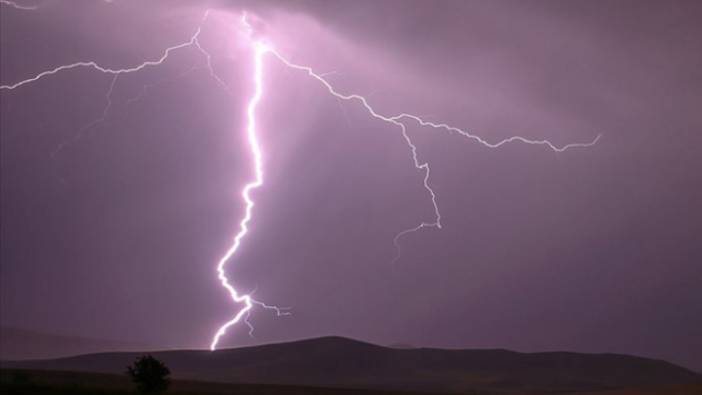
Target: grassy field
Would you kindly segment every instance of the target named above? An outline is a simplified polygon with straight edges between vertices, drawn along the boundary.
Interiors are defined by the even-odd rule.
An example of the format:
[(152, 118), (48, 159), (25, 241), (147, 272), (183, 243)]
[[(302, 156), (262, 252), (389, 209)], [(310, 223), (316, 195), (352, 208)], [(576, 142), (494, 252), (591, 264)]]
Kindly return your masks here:
[[(0, 393), (8, 395), (118, 395), (135, 394), (134, 387), (126, 376), (90, 373), (7, 369), (1, 369), (0, 374)], [(420, 395), (429, 395), (429, 393), (361, 390), (353, 389), (319, 388), (312, 387), (245, 384), (230, 384), (190, 381), (174, 380), (167, 394), (178, 395), (222, 395), (226, 394), (239, 395)], [(575, 395), (702, 395), (702, 385), (688, 385), (656, 388), (628, 389), (570, 393)], [(498, 394), (493, 392), (475, 392), (475, 394)], [(526, 394), (522, 393), (508, 393), (511, 395)], [(539, 395), (532, 393), (528, 395)]]

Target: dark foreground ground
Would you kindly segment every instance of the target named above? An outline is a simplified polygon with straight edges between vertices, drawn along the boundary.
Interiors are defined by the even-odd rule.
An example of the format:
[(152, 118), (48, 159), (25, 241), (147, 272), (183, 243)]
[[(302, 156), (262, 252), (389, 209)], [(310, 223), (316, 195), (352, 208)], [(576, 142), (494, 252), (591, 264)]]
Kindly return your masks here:
[[(523, 353), (497, 349), (477, 349), (455, 350), (423, 348), (395, 349), (339, 337), (324, 337), (290, 342), (221, 350), (185, 350), (155, 351), (150, 353), (169, 367), (175, 380), (185, 380), (176, 384), (173, 390), (191, 391), (185, 381), (195, 381), (221, 384), (195, 387), (197, 392), (223, 389), (230, 394), (234, 385), (245, 393), (314, 393), (313, 388), (365, 389), (370, 394), (391, 391), (416, 391), (428, 393), (491, 393), (534, 394), (581, 393), (630, 388), (668, 388), (678, 385), (702, 385), (702, 375), (664, 361), (625, 355), (560, 352)], [(0, 361), (0, 368), (45, 371), (78, 372), (124, 376), (125, 368), (145, 352), (108, 352), (53, 359), (18, 361)], [(323, 393), (362, 393), (358, 390), (332, 392), (326, 389)], [(261, 385), (244, 388), (238, 383), (256, 383)], [(121, 388), (129, 389), (128, 383)]]
[[(0, 374), (0, 394), (7, 395), (118, 395), (135, 394), (134, 387), (126, 376), (78, 372), (29, 370), (17, 369), (1, 369)], [(236, 384), (200, 382), (196, 381), (174, 380), (166, 394), (175, 395), (222, 395), (226, 394), (239, 395), (335, 395), (403, 395), (409, 393), (402, 392), (308, 387), (255, 384)], [(430, 395), (425, 392), (409, 392), (413, 395)]]
[[(0, 394), (7, 395), (117, 395), (135, 394), (132, 384), (126, 376), (78, 372), (13, 369), (1, 369), (0, 374)], [(166, 394), (179, 395), (289, 395), (412, 395), (446, 394), (437, 392), (403, 392), (290, 386), (247, 384), (230, 384), (175, 380)], [(485, 395), (504, 394), (515, 395), (519, 394), (542, 395), (566, 394), (579, 395), (702, 395), (702, 383), (692, 385), (680, 385), (649, 388), (637, 388), (586, 392), (461, 392), (465, 394)]]

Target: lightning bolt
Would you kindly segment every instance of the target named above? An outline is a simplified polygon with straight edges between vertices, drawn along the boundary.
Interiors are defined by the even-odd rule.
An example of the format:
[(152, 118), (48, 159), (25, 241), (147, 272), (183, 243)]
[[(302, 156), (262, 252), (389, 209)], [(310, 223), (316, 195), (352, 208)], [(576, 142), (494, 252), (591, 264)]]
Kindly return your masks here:
[(163, 53), (161, 57), (156, 60), (146, 61), (134, 67), (119, 69), (115, 69), (104, 67), (93, 61), (83, 61), (59, 66), (53, 69), (44, 71), (35, 76), (18, 82), (13, 84), (0, 85), (0, 90), (13, 90), (28, 84), (38, 81), (43, 78), (65, 71), (78, 68), (91, 68), (105, 74), (118, 75), (137, 72), (148, 67), (161, 65), (165, 62), (172, 52), (181, 49), (195, 45), (196, 41), (201, 29), (198, 27), (196, 32), (189, 41), (167, 48)]
[[(262, 83), (263, 77), (262, 57), (270, 49), (262, 43), (255, 43), (254, 47), (254, 75), (255, 91), (247, 108), (247, 132), (248, 142), (253, 156), (255, 179), (243, 188), (242, 197), (245, 203), (245, 214), (240, 223), (240, 229), (234, 238), (234, 243), (217, 264), (218, 279), (236, 304), (244, 305), (231, 320), (224, 324), (217, 332), (211, 343), (210, 348), (215, 350), (220, 337), (224, 335), (229, 327), (241, 321), (249, 328), (248, 335), (253, 336), (254, 328), (248, 319), (254, 306), (273, 311), (279, 316), (289, 315), (288, 308), (270, 305), (252, 298), (251, 294), (240, 294), (228, 279), (224, 270), (226, 264), (240, 247), (242, 239), (248, 233), (254, 202), (250, 196), (251, 191), (263, 185), (263, 165), (261, 148), (257, 137), (255, 111), (263, 93)], [(138, 72), (146, 68), (162, 65), (176, 51), (188, 48), (195, 48), (204, 56), (209, 74), (221, 87), (231, 94), (227, 85), (214, 71), (211, 54), (201, 45), (200, 38), (202, 25), (208, 18), (210, 10), (206, 10), (200, 24), (188, 41), (166, 48), (160, 57), (154, 60), (148, 60), (135, 66), (126, 68), (112, 68), (101, 65), (94, 61), (83, 61), (58, 66), (16, 83), (0, 85), (0, 90), (14, 90), (68, 70), (86, 68), (113, 76), (106, 95), (106, 104), (100, 116), (80, 129), (72, 140), (61, 143), (51, 155), (52, 159), (71, 142), (80, 137), (85, 131), (106, 120), (113, 105), (112, 94), (118, 79), (122, 75)], [(137, 96), (128, 100), (130, 103), (140, 99), (149, 87), (147, 84)], [(6, 0), (0, 0), (5, 5)]]
[[(261, 187), (264, 183), (263, 154), (257, 132), (256, 112), (264, 93), (264, 56), (271, 55), (288, 68), (302, 72), (319, 82), (327, 92), (338, 100), (359, 103), (371, 117), (397, 128), (408, 148), (411, 160), (415, 168), (423, 174), (422, 182), (433, 206), (434, 216), (432, 220), (420, 222), (417, 226), (403, 230), (394, 237), (393, 242), (397, 252), (394, 262), (400, 259), (400, 239), (407, 234), (419, 231), (425, 228), (442, 229), (441, 214), (437, 200), (437, 195), (430, 185), (431, 168), (428, 162), (419, 160), (418, 148), (409, 135), (405, 122), (413, 122), (424, 128), (429, 128), (454, 133), (492, 149), (498, 148), (508, 143), (517, 142), (532, 145), (543, 146), (555, 152), (562, 152), (574, 148), (586, 148), (595, 145), (601, 137), (599, 133), (591, 142), (567, 144), (559, 147), (547, 140), (534, 140), (519, 136), (514, 136), (492, 143), (463, 129), (444, 123), (437, 123), (424, 120), (420, 116), (407, 113), (393, 115), (381, 114), (370, 105), (367, 98), (361, 95), (340, 93), (325, 77), (334, 73), (316, 73), (311, 67), (294, 63), (287, 59), (264, 40), (254, 38), (254, 31), (247, 18), (247, 13), (242, 13), (241, 24), (246, 31), (253, 54), (253, 80), (254, 90), (246, 108), (246, 135), (253, 162), (254, 178), (243, 187), (241, 194), (245, 210), (232, 244), (218, 262), (216, 267), (217, 277), (236, 305), (243, 305), (232, 318), (221, 326), (216, 332), (210, 343), (210, 350), (216, 350), (220, 340), (231, 326), (241, 322), (247, 325), (251, 336), (254, 328), (248, 320), (255, 306), (275, 311), (278, 316), (291, 314), (286, 309), (266, 304), (252, 298), (251, 293), (240, 293), (232, 284), (226, 274), (226, 265), (238, 251), (245, 237), (249, 232), (255, 203), (251, 195), (253, 191)], [(228, 86), (215, 72), (212, 65), (212, 55), (204, 49), (199, 39), (202, 24), (208, 18), (209, 10), (205, 14), (200, 25), (188, 41), (166, 48), (160, 58), (144, 62), (133, 67), (120, 69), (114, 69), (102, 66), (93, 61), (79, 62), (59, 66), (13, 84), (0, 85), (0, 90), (13, 90), (55, 74), (77, 68), (90, 68), (105, 74), (113, 75), (113, 79), (106, 96), (107, 100), (102, 116), (86, 127), (105, 121), (112, 105), (111, 95), (119, 75), (137, 72), (145, 68), (163, 64), (172, 52), (189, 47), (194, 47), (204, 56), (210, 76), (230, 94)], [(11, 1), (0, 0), (0, 3), (23, 9), (35, 9), (19, 6)], [(139, 99), (147, 87), (141, 93), (131, 101)]]
[(371, 117), (398, 127), (405, 142), (409, 149), (414, 167), (424, 173), (423, 186), (430, 198), (434, 213), (434, 219), (429, 222), (425, 221), (421, 222), (416, 226), (399, 232), (393, 240), (397, 253), (392, 262), (400, 260), (400, 239), (407, 234), (415, 232), (425, 228), (442, 228), (441, 215), (437, 201), (437, 196), (430, 184), (430, 163), (419, 161), (417, 147), (408, 134), (406, 125), (401, 120), (411, 120), (416, 122), (421, 126), (436, 129), (443, 129), (449, 132), (455, 132), (465, 138), (476, 141), (488, 148), (498, 148), (508, 143), (519, 142), (531, 145), (539, 145), (547, 147), (555, 152), (563, 152), (569, 149), (591, 147), (599, 141), (601, 134), (597, 135), (592, 141), (585, 143), (572, 143), (559, 147), (547, 140), (533, 140), (518, 136), (513, 136), (494, 143), (489, 142), (480, 137), (465, 130), (443, 123), (437, 123), (426, 121), (416, 115), (405, 113), (393, 116), (380, 114), (369, 103), (366, 97), (356, 94), (343, 94), (338, 91), (325, 79), (323, 74), (317, 74), (311, 67), (293, 63), (272, 48), (268, 51), (272, 54), (286, 66), (292, 69), (301, 71), (321, 83), (328, 92), (339, 100), (359, 102)]
[(239, 322), (243, 317), (249, 328), (249, 334), (252, 333), (253, 328), (244, 317), (249, 315), (254, 304), (266, 308), (275, 310), (278, 315), (286, 315), (290, 313), (278, 307), (265, 305), (264, 303), (256, 301), (248, 294), (239, 295), (238, 291), (232, 286), (224, 270), (226, 265), (240, 247), (243, 239), (249, 231), (249, 225), (255, 204), (251, 196), (252, 191), (262, 186), (264, 181), (263, 164), (263, 156), (260, 143), (257, 134), (256, 109), (263, 95), (263, 56), (271, 49), (265, 44), (257, 41), (253, 43), (254, 59), (254, 70), (253, 77), (255, 89), (253, 95), (248, 102), (246, 114), (247, 124), (246, 131), (248, 143), (252, 154), (254, 165), (254, 179), (244, 186), (241, 195), (245, 203), (245, 214), (239, 225), (239, 232), (235, 235), (233, 244), (219, 261), (217, 267), (218, 278), (223, 286), (229, 293), (233, 301), (238, 304), (243, 303), (244, 307), (238, 311), (236, 315), (217, 330), (211, 342), (210, 349), (214, 351), (221, 337), (226, 334), (228, 328)]
[(3, 5), (8, 6), (14, 8), (18, 10), (30, 11), (37, 10), (39, 6), (32, 5), (34, 6), (27, 6), (19, 4), (13, 1), (7, 0), (0, 0), (0, 5)]

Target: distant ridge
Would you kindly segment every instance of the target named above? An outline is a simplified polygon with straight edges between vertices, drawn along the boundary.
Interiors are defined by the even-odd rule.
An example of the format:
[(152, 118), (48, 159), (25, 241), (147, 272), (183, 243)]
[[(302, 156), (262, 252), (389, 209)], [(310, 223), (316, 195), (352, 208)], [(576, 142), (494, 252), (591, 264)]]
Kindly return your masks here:
[(76, 336), (58, 335), (3, 325), (0, 329), (0, 360), (44, 359), (71, 356), (82, 354), (111, 351), (139, 350), (145, 347), (139, 345), (122, 342)]
[[(522, 353), (505, 350), (449, 350), (424, 348), (402, 349), (384, 347), (340, 337), (324, 337), (298, 341), (216, 351), (191, 350), (152, 352), (154, 356), (165, 361), (172, 371), (175, 378), (206, 381), (358, 388), (456, 392), (477, 391), (530, 391), (549, 392), (583, 391), (631, 387), (702, 383), (702, 378), (699, 374), (664, 361), (617, 354), (585, 354), (566, 352)], [(4, 367), (110, 373), (119, 373), (141, 353), (126, 352), (93, 354), (50, 360), (2, 363)]]

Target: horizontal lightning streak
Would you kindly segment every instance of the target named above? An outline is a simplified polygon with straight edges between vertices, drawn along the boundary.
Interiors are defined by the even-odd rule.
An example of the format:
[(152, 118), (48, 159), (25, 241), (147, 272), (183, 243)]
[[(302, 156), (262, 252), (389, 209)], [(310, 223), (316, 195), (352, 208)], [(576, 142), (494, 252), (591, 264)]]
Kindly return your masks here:
[(430, 194), (435, 213), (435, 222), (424, 222), (418, 227), (434, 227), (441, 228), (441, 215), (438, 208), (436, 194), (430, 186), (429, 181), (430, 168), (427, 162), (421, 163), (418, 158), (417, 148), (409, 136), (405, 125), (392, 117), (384, 116), (379, 113), (370, 105), (365, 97), (357, 94), (343, 94), (337, 91), (324, 77), (319, 74), (315, 73), (311, 67), (299, 65), (291, 62), (285, 58), (275, 50), (270, 51), (287, 67), (305, 72), (309, 76), (320, 82), (327, 90), (331, 94), (340, 100), (351, 101), (355, 100), (361, 103), (371, 116), (384, 122), (392, 124), (400, 128), (402, 135), (410, 149), (412, 160), (415, 167), (424, 172), (423, 186)]
[(591, 142), (583, 143), (571, 143), (558, 147), (548, 140), (533, 140), (518, 136), (513, 136), (499, 141), (495, 143), (491, 143), (478, 136), (456, 127), (443, 123), (436, 123), (424, 120), (417, 116), (411, 114), (403, 113), (391, 118), (398, 120), (405, 118), (413, 120), (422, 126), (426, 126), (438, 129), (444, 129), (450, 132), (455, 132), (466, 138), (471, 139), (489, 148), (498, 148), (503, 145), (508, 143), (517, 142), (533, 145), (544, 145), (556, 152), (563, 152), (569, 149), (576, 148), (583, 148), (590, 147), (596, 144), (601, 137), (599, 133)]
[(0, 0), (0, 4), (3, 5), (9, 6), (16, 9), (21, 10), (28, 11), (37, 10), (38, 6), (34, 5), (28, 6), (19, 4), (13, 1), (5, 0)]
[(28, 84), (38, 81), (43, 78), (49, 76), (54, 75), (60, 72), (78, 68), (91, 68), (105, 74), (117, 75), (137, 72), (148, 67), (161, 65), (166, 61), (172, 52), (184, 48), (196, 45), (198, 37), (202, 29), (198, 27), (194, 35), (186, 42), (169, 47), (164, 51), (160, 58), (156, 60), (146, 61), (136, 66), (127, 68), (115, 69), (102, 66), (94, 61), (83, 61), (59, 66), (53, 69), (42, 72), (32, 77), (13, 84), (0, 85), (0, 90), (13, 90)]

